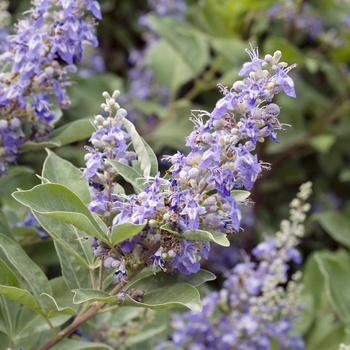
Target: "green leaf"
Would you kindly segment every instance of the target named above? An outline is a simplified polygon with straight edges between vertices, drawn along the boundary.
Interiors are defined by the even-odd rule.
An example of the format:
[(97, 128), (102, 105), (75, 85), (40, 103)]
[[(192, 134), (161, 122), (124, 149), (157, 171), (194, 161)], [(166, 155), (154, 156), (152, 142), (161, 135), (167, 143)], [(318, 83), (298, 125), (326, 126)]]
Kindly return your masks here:
[(158, 160), (153, 150), (143, 138), (142, 141), (144, 144), (145, 149), (148, 155), (148, 158), (150, 162), (150, 176), (154, 176), (157, 175), (158, 171)]
[(243, 201), (249, 197), (250, 196), (250, 192), (245, 190), (233, 190), (232, 189), (231, 194), (235, 199), (237, 201)]
[(0, 285), (0, 294), (4, 295), (7, 298), (15, 301), (26, 306), (32, 310), (40, 314), (43, 314), (38, 303), (30, 292), (27, 290), (15, 287), (9, 286)]
[[(210, 44), (212, 45), (216, 52), (220, 54), (227, 60), (231, 71), (235, 67), (240, 67), (244, 63), (247, 58), (247, 54), (246, 54), (245, 50), (247, 46), (246, 42), (242, 41), (239, 39), (231, 37), (227, 38), (219, 36), (221, 37), (214, 37), (210, 40)], [(234, 81), (235, 80), (231, 80), (231, 86)], [(237, 80), (237, 73), (235, 77)], [(235, 54), (231, 53), (235, 52)]]
[(264, 52), (273, 55), (275, 51), (280, 50), (283, 55), (281, 61), (285, 61), (295, 63), (299, 65), (303, 66), (304, 62), (304, 56), (301, 50), (284, 37), (270, 36), (264, 41)]
[(79, 258), (78, 251), (74, 251), (74, 253), (70, 254), (56, 241), (54, 242), (57, 255), (58, 255), (61, 267), (62, 275), (69, 290), (80, 288), (87, 288), (90, 284), (89, 266), (86, 260), (87, 264), (82, 264)]
[(17, 278), (15, 274), (5, 262), (1, 259), (0, 260), (0, 284), (3, 285), (17, 287), (19, 287), (19, 283)]
[(329, 306), (328, 303), (327, 296), (325, 290), (325, 281), (324, 277), (320, 271), (318, 264), (315, 259), (315, 253), (312, 253), (308, 258), (304, 266), (303, 274), (303, 278), (302, 282), (305, 287), (305, 291), (311, 294), (313, 298), (313, 302), (315, 311), (317, 310), (318, 314), (323, 315), (326, 311)]
[(344, 324), (350, 324), (350, 272), (349, 268), (350, 264), (350, 259), (348, 253), (344, 251), (339, 251), (336, 253), (325, 252), (315, 253), (315, 259), (325, 279), (326, 292), (333, 309)]
[(161, 120), (151, 135), (147, 136), (147, 139), (157, 151), (162, 149), (165, 147), (169, 147), (175, 149), (186, 149), (184, 141), (193, 129), (193, 124), (190, 120), (190, 110), (199, 109), (198, 105), (194, 105), (188, 100), (181, 99), (172, 103), (165, 118)]
[(327, 314), (316, 318), (315, 323), (311, 330), (306, 334), (305, 339), (306, 345), (305, 349), (310, 350), (323, 350), (338, 349), (341, 342), (345, 341), (348, 336), (346, 333), (346, 326), (338, 322), (334, 322), (334, 315), (329, 313)]
[[(13, 339), (14, 345), (14, 349), (18, 349), (19, 347), (23, 347), (25, 349), (38, 349), (40, 345), (41, 345), (52, 337), (52, 333), (48, 325), (42, 316), (23, 306), (16, 315), (16, 327), (14, 331)], [(60, 327), (69, 320), (73, 316), (69, 315), (61, 315), (50, 320), (51, 324), (55, 327)]]
[(81, 200), (81, 199), (66, 187), (59, 184), (49, 184), (36, 185), (32, 190), (22, 191), (17, 191), (12, 194), (14, 198), (21, 203), (27, 206), (35, 212), (57, 219), (72, 225), (85, 232), (90, 236), (94, 236), (106, 243), (108, 243), (108, 239), (106, 235), (108, 229), (102, 230), (87, 207)]
[(0, 232), (6, 236), (11, 239), (14, 239), (12, 234), (11, 231), (9, 224), (8, 225), (7, 219), (3, 211), (0, 208)]
[(183, 239), (192, 240), (206, 241), (210, 242), (214, 242), (222, 246), (226, 247), (230, 246), (230, 243), (226, 236), (227, 235), (220, 232), (213, 231), (195, 230), (189, 230), (182, 233), (177, 232), (172, 229), (171, 224), (168, 223), (160, 227), (164, 230)]
[(75, 310), (69, 307), (60, 307), (58, 306), (56, 301), (52, 296), (45, 293), (40, 294), (40, 299), (42, 307), (45, 313), (45, 317), (47, 318), (51, 318), (56, 317), (63, 314), (64, 315), (73, 315), (77, 314)]
[(63, 276), (59, 276), (50, 280), (50, 284), (52, 288), (53, 292), (53, 296), (57, 304), (62, 306), (69, 307), (75, 311), (79, 309), (79, 307), (73, 303), (73, 297), (74, 295), (71, 290), (67, 285)]
[(316, 214), (312, 216), (312, 218), (318, 220), (327, 233), (335, 240), (340, 243), (349, 248), (350, 248), (350, 218), (349, 218), (343, 214), (333, 211), (327, 211), (320, 214)]
[(87, 302), (94, 302), (99, 301), (107, 303), (114, 303), (118, 301), (118, 296), (111, 296), (106, 292), (101, 290), (91, 289), (76, 289), (71, 291), (75, 293), (73, 300), (74, 304), (81, 304)]
[(163, 40), (160, 40), (153, 44), (148, 51), (148, 60), (153, 71), (156, 79), (160, 83), (170, 88), (175, 94), (181, 86), (192, 79), (196, 75), (191, 68), (179, 53), (171, 45), (171, 44)]
[[(207, 41), (207, 37), (193, 26), (177, 21), (169, 16), (165, 17), (150, 16), (149, 20), (152, 27), (157, 29), (159, 36), (166, 41), (181, 58), (184, 63), (192, 73), (192, 77), (199, 75), (210, 62), (208, 42)], [(168, 65), (168, 69), (171, 69), (171, 65), (165, 61), (165, 57), (163, 55), (164, 63)]]
[(113, 348), (106, 344), (97, 342), (84, 342), (71, 339), (64, 339), (57, 344), (50, 348), (53, 350), (68, 350), (66, 349), (73, 350), (94, 350), (92, 349), (99, 350), (113, 350)]
[(161, 288), (177, 284), (183, 284), (185, 283), (196, 287), (208, 281), (216, 280), (216, 276), (212, 273), (208, 271), (204, 270), (199, 270), (197, 273), (189, 275), (184, 275), (180, 273), (177, 273), (173, 275), (170, 275), (163, 272), (159, 272), (155, 274), (151, 271), (149, 271), (140, 278), (135, 279), (128, 283), (127, 289), (134, 288), (147, 291), (153, 290), (155, 288)]
[(61, 146), (61, 144), (59, 140), (51, 140), (53, 141), (38, 142), (34, 142), (28, 141), (19, 146), (19, 152), (22, 153), (26, 152), (33, 151), (41, 150), (47, 148), (52, 148)]
[(0, 234), (0, 248), (14, 268), (17, 278), (23, 278), (26, 283), (30, 289), (37, 301), (41, 293), (45, 293), (52, 294), (52, 291), (49, 282), (47, 278), (41, 269), (35, 264), (18, 244), (4, 235)]
[[(87, 269), (91, 269), (95, 264), (96, 259), (93, 257), (89, 241), (85, 233), (75, 228), (75, 227), (57, 219), (41, 214), (34, 212), (34, 215), (40, 224), (50, 235), (53, 238), (54, 242), (64, 249), (67, 253), (73, 256), (76, 260), (76, 262), (83, 266)], [(59, 251), (57, 251), (59, 258)]]
[(146, 220), (143, 224), (134, 224), (130, 222), (125, 222), (114, 226), (110, 237), (110, 242), (114, 245), (128, 238), (130, 238), (138, 234), (145, 226), (147, 222)]
[(143, 191), (146, 186), (144, 183), (145, 181), (141, 174), (128, 165), (125, 164), (114, 160), (105, 160), (110, 163), (114, 169), (118, 172), (118, 174), (122, 176), (125, 180), (126, 181), (131, 184), (138, 193)]
[(136, 130), (132, 122), (125, 118), (123, 118), (123, 124), (125, 128), (129, 134), (131, 138), (132, 145), (134, 149), (141, 166), (142, 173), (144, 177), (146, 177), (150, 176), (151, 165), (151, 161), (149, 157), (149, 155), (144, 142)]
[(336, 137), (335, 135), (327, 134), (322, 134), (311, 137), (309, 140), (310, 145), (317, 151), (323, 154), (327, 154), (330, 150), (333, 145), (336, 141)]
[(53, 183), (57, 183), (65, 186), (77, 195), (85, 204), (89, 204), (91, 201), (91, 197), (88, 182), (83, 175), (82, 171), (77, 168), (67, 161), (61, 158), (51, 151), (47, 150), (48, 155), (43, 165), (43, 169), (42, 176), (50, 182)]
[(153, 290), (145, 293), (142, 299), (142, 302), (138, 302), (134, 300), (127, 294), (122, 304), (126, 306), (132, 306), (145, 307), (153, 309), (187, 308), (193, 311), (202, 311), (202, 306), (198, 290), (189, 284), (184, 283), (182, 284), (177, 284)]
[[(91, 123), (90, 119), (81, 119), (68, 123), (56, 129), (52, 132), (51, 137), (53, 143), (58, 143), (58, 146), (61, 146), (89, 138), (94, 131), (95, 131)], [(49, 147), (51, 146), (46, 146)]]

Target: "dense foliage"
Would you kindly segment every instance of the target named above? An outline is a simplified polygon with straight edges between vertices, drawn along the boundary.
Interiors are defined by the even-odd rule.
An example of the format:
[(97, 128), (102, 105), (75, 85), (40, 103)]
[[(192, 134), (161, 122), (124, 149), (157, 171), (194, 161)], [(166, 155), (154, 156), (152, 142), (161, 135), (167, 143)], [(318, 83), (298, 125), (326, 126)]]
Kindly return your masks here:
[(38, 0), (15, 2), (0, 0), (0, 315), (0, 349), (212, 349), (270, 349), (345, 350), (349, 348), (350, 298), (350, 234), (349, 169), (350, 3), (344, 0), (287, 1), (173, 0), (123, 1), (99, 0)]

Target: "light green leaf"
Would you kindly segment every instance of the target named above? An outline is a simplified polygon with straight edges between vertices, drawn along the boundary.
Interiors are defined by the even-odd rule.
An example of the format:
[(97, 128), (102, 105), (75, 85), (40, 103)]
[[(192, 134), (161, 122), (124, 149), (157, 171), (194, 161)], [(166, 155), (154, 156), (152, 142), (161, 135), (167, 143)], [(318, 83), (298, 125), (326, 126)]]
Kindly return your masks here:
[(60, 263), (61, 267), (62, 275), (69, 290), (80, 288), (86, 288), (90, 286), (89, 266), (82, 264), (80, 259), (75, 255), (79, 253), (74, 251), (74, 254), (70, 254), (56, 241), (54, 241), (56, 251), (59, 258)]
[[(42, 316), (23, 306), (16, 315), (16, 326), (13, 337), (14, 349), (17, 349), (21, 347), (25, 349), (38, 349), (41, 344), (52, 337), (52, 333), (48, 325)], [(69, 320), (73, 316), (69, 315), (61, 315), (50, 320), (51, 324), (55, 327), (60, 327)]]
[(138, 193), (143, 191), (146, 186), (144, 183), (144, 179), (141, 174), (128, 165), (125, 164), (114, 160), (105, 160), (110, 163), (114, 169), (118, 172), (118, 174), (122, 176), (125, 180), (126, 181), (131, 184)]
[(161, 271), (155, 274), (151, 271), (149, 271), (140, 278), (135, 279), (128, 283), (127, 289), (134, 288), (147, 291), (177, 284), (183, 284), (185, 283), (196, 287), (208, 281), (216, 280), (216, 276), (212, 273), (208, 271), (204, 270), (199, 270), (197, 273), (189, 275), (185, 275), (178, 273), (171, 275), (165, 273)]
[(202, 306), (198, 290), (192, 286), (184, 283), (185, 284), (177, 284), (153, 290), (145, 293), (142, 299), (142, 302), (137, 302), (127, 295), (126, 295), (125, 299), (122, 304), (126, 306), (132, 306), (145, 307), (153, 309), (187, 308), (193, 311), (202, 311)]
[[(67, 253), (73, 256), (76, 260), (76, 262), (83, 266), (87, 269), (93, 268), (96, 259), (93, 257), (92, 252), (90, 245), (91, 240), (88, 239), (85, 232), (80, 231), (73, 226), (57, 219), (41, 214), (34, 212), (34, 215), (39, 223), (50, 235), (52, 237), (56, 244), (60, 245)], [(59, 256), (59, 252), (57, 251), (57, 252)]]
[(170, 88), (171, 91), (175, 94), (181, 86), (192, 79), (196, 74), (186, 60), (169, 42), (161, 39), (152, 45), (148, 51), (148, 60), (157, 81), (162, 84)]
[(249, 197), (250, 196), (250, 192), (245, 190), (233, 190), (232, 189), (231, 194), (235, 199), (237, 201), (243, 201)]
[(41, 150), (47, 148), (52, 148), (61, 146), (61, 144), (59, 140), (51, 140), (53, 141), (38, 142), (34, 142), (28, 141), (19, 146), (19, 152), (22, 153), (26, 152), (33, 151)]
[(69, 307), (59, 307), (57, 304), (56, 300), (51, 296), (46, 293), (42, 293), (40, 296), (40, 299), (42, 307), (45, 313), (45, 317), (50, 318), (56, 317), (60, 315), (75, 315), (76, 311), (73, 309)]
[(132, 122), (125, 118), (123, 118), (123, 124), (129, 134), (130, 135), (132, 144), (138, 159), (140, 163), (143, 176), (146, 177), (150, 176), (151, 164), (151, 163), (148, 152), (142, 139), (136, 130)]
[[(163, 17), (151, 16), (149, 20), (152, 27), (156, 28), (160, 37), (166, 41), (182, 60), (184, 65), (191, 71), (193, 77), (200, 74), (210, 62), (208, 42), (207, 43), (207, 38), (202, 32), (198, 31), (195, 27), (185, 23), (181, 23), (170, 17)], [(160, 57), (164, 59), (163, 65), (167, 64), (169, 69), (171, 69), (171, 65), (165, 61), (166, 57), (162, 56)]]
[(310, 331), (306, 334), (305, 339), (306, 344), (305, 349), (310, 350), (323, 350), (338, 349), (340, 343), (344, 341), (348, 336), (346, 333), (346, 326), (339, 322), (334, 322), (334, 315), (328, 313), (321, 317), (317, 317), (313, 326)]
[(54, 346), (50, 348), (52, 349), (50, 350), (68, 350), (66, 349), (73, 350), (113, 350), (113, 348), (106, 344), (97, 342), (84, 342), (71, 339), (64, 339)]
[(128, 238), (130, 238), (138, 234), (145, 226), (147, 222), (146, 220), (143, 224), (134, 224), (129, 222), (125, 222), (114, 226), (110, 237), (110, 242), (114, 245)]
[(326, 292), (333, 309), (344, 324), (350, 324), (350, 272), (349, 268), (350, 264), (350, 259), (348, 253), (344, 251), (338, 251), (337, 253), (325, 252), (320, 252), (315, 254), (315, 259), (325, 279)]
[(15, 287), (9, 286), (0, 285), (0, 294), (4, 295), (7, 298), (15, 301), (26, 306), (32, 310), (42, 315), (43, 315), (43, 311), (40, 310), (40, 306), (39, 305), (31, 293), (27, 290)]
[(50, 182), (53, 183), (57, 183), (65, 186), (77, 195), (85, 204), (89, 204), (91, 201), (91, 197), (88, 182), (83, 175), (82, 171), (77, 168), (67, 161), (61, 158), (54, 153), (49, 150), (47, 150), (48, 155), (44, 162), (43, 167), (42, 176)]
[(189, 230), (182, 233), (177, 233), (179, 232), (174, 231), (169, 223), (167, 223), (160, 228), (164, 230), (183, 239), (192, 240), (206, 241), (210, 242), (214, 242), (222, 246), (227, 247), (231, 244), (230, 243), (226, 236), (227, 235), (220, 232), (213, 231), (195, 230)]
[(17, 287), (19, 287), (19, 283), (17, 278), (15, 274), (5, 262), (1, 259), (0, 260), (0, 284), (3, 285)]
[(49, 183), (36, 186), (30, 190), (24, 191), (17, 191), (13, 193), (13, 197), (18, 201), (38, 213), (44, 215), (57, 219), (72, 225), (85, 232), (90, 236), (94, 236), (106, 243), (108, 243), (108, 239), (106, 235), (108, 229), (102, 230), (85, 204), (81, 200), (81, 199), (66, 187), (62, 185)]
[(278, 50), (282, 52), (283, 55), (281, 61), (287, 60), (287, 62), (297, 63), (299, 65), (303, 66), (304, 62), (304, 54), (300, 51), (298, 47), (285, 38), (280, 36), (269, 36), (264, 42), (264, 47), (263, 45), (264, 52), (268, 53), (272, 55)]
[(75, 289), (71, 291), (76, 295), (74, 295), (73, 302), (76, 304), (81, 304), (87, 302), (94, 302), (99, 301), (107, 303), (114, 303), (118, 301), (118, 296), (111, 296), (106, 292), (101, 290), (91, 289)]
[[(89, 138), (94, 131), (95, 131), (91, 123), (90, 119), (80, 119), (69, 123), (68, 123), (54, 130), (51, 135), (52, 142), (58, 143), (58, 146), (61, 146)], [(51, 146), (46, 146), (49, 147)]]
[(155, 176), (158, 172), (158, 160), (153, 150), (143, 138), (142, 141), (144, 144), (145, 149), (148, 155), (148, 156), (150, 163), (150, 176)]
[(17, 278), (23, 278), (26, 283), (30, 289), (37, 301), (41, 293), (53, 294), (48, 280), (43, 271), (34, 263), (20, 246), (15, 242), (2, 234), (0, 234), (0, 248), (14, 268)]
[(312, 218), (318, 220), (327, 233), (334, 239), (338, 242), (349, 248), (350, 248), (350, 218), (349, 218), (343, 214), (333, 211), (327, 211), (320, 214), (316, 214), (312, 216)]
[(327, 134), (322, 134), (311, 137), (309, 140), (310, 145), (317, 151), (323, 154), (327, 154), (330, 150), (333, 145), (336, 141), (336, 137), (335, 135)]

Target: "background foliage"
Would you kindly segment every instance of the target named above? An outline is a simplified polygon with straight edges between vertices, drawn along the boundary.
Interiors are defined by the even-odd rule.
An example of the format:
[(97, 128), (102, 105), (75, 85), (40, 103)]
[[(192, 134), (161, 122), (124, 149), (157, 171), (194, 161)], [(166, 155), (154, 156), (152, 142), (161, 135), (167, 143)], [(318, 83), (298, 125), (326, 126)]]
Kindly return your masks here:
[[(297, 101), (281, 95), (277, 97), (282, 107), (283, 123), (292, 125), (288, 132), (279, 134), (280, 144), (262, 143), (258, 151), (260, 157), (272, 164), (272, 169), (256, 183), (251, 196), (255, 204), (245, 212), (244, 231), (231, 238), (232, 247), (217, 249), (226, 258), (218, 262), (213, 255), (204, 268), (216, 272), (232, 267), (235, 262), (238, 248), (243, 248), (248, 252), (261, 240), (265, 232), (274, 233), (280, 221), (288, 215), (288, 204), (302, 182), (313, 181), (312, 214), (307, 222), (307, 233), (300, 247), (304, 260), (304, 300), (306, 307), (299, 330), (304, 335), (307, 350), (337, 349), (339, 343), (349, 341), (350, 296), (350, 201), (350, 149), (348, 145), (350, 134), (349, 72), (350, 54), (350, 4), (347, 0), (273, 1), (188, 0), (186, 13), (182, 21), (149, 12), (148, 23), (150, 29), (140, 25), (138, 18), (150, 10), (146, 2), (100, 0), (103, 19), (97, 30), (100, 45), (99, 52), (105, 63), (105, 71), (84, 77), (76, 76), (77, 83), (69, 90), (73, 106), (64, 113), (52, 136), (52, 141), (60, 139), (62, 146), (49, 145), (55, 153), (79, 167), (83, 167), (84, 144), (92, 129), (88, 123), (79, 124), (82, 118), (89, 118), (98, 113), (101, 92), (119, 89), (124, 93), (126, 106), (141, 135), (153, 148), (159, 157), (184, 147), (184, 139), (193, 129), (188, 117), (190, 108), (211, 110), (218, 98), (217, 83), (230, 86), (235, 79), (242, 64), (247, 59), (244, 49), (251, 43), (258, 47), (262, 55), (278, 50), (282, 51), (284, 61), (299, 64), (293, 76), (296, 85)], [(34, 174), (41, 174), (46, 151), (23, 146), (28, 150), (18, 160), (19, 165), (11, 167), (8, 175), (0, 180), (0, 191), (2, 210), (0, 223), (4, 233), (11, 231), (28, 255), (45, 273), (49, 279), (33, 266), (34, 276), (28, 276), (30, 259), (12, 262), (27, 281), (36, 280), (39, 290), (55, 291), (57, 300), (63, 295), (59, 265), (59, 261), (68, 258), (62, 249), (62, 255), (57, 255), (52, 241), (40, 239), (34, 228), (20, 228), (15, 225), (24, 220), (27, 211), (10, 196), (17, 188), (28, 189), (40, 182)], [(137, 349), (147, 341), (152, 349), (154, 336), (165, 339), (169, 330), (164, 326), (169, 320), (169, 312), (133, 308), (100, 315), (95, 320), (84, 325), (82, 331), (96, 341), (109, 344), (114, 349)], [(25, 339), (29, 344), (37, 344), (39, 338), (45, 338), (49, 330), (38, 332), (33, 336), (33, 329), (41, 329), (42, 325), (33, 310), (39, 307), (31, 295), (25, 295), (27, 309), (22, 309), (13, 301), (7, 301), (7, 309), (0, 316), (0, 344), (6, 342), (5, 333), (15, 334), (16, 342)], [(129, 75), (133, 67), (128, 58), (132, 50), (144, 50), (144, 67), (152, 72), (152, 84), (163, 87), (150, 93), (147, 99), (139, 99), (133, 90)], [(64, 324), (74, 311), (74, 304), (61, 309), (48, 299), (40, 306), (43, 313), (57, 312), (56, 324)], [(7, 252), (1, 251), (1, 280), (16, 280), (16, 276), (6, 270)], [(30, 4), (26, 1), (10, 3), (14, 21)], [(62, 138), (57, 128), (76, 121), (72, 134), (80, 133), (77, 139), (66, 132)], [(81, 244), (83, 264), (88, 269), (94, 265), (92, 258)], [(219, 279), (202, 288), (202, 292), (220, 287), (221, 279), (219, 274)], [(17, 249), (8, 238), (3, 237), (8, 251)], [(42, 215), (42, 222), (49, 226), (56, 223), (49, 220)], [(46, 176), (50, 171), (50, 162), (46, 160)], [(151, 29), (155, 38), (148, 44)], [(86, 281), (74, 281), (87, 288)]]

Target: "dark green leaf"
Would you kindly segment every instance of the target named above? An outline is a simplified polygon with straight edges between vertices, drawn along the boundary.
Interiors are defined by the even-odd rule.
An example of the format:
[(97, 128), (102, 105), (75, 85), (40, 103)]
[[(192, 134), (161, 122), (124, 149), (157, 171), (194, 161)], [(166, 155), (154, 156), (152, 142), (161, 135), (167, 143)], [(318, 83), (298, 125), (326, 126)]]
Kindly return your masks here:
[(82, 171), (77, 168), (67, 161), (61, 158), (51, 151), (47, 150), (48, 155), (44, 162), (43, 167), (42, 176), (50, 182), (55, 183), (61, 184), (65, 186), (77, 195), (85, 204), (89, 204), (91, 201), (91, 197), (88, 182), (83, 175)]

